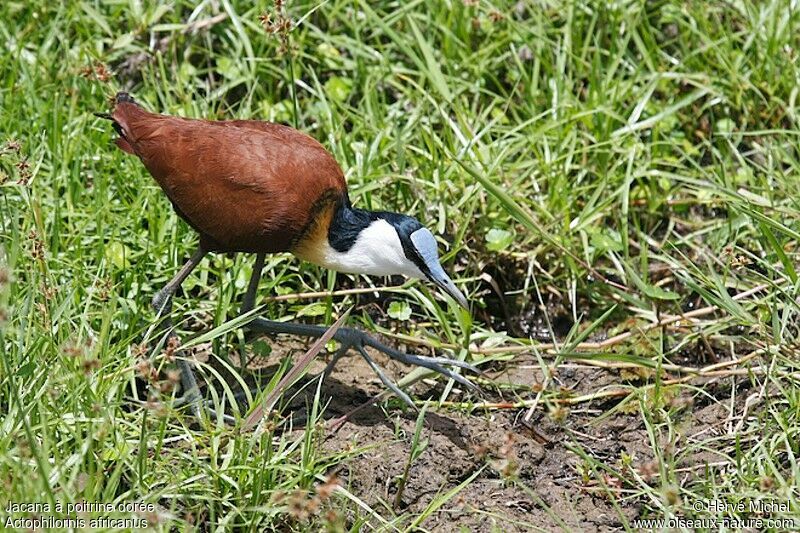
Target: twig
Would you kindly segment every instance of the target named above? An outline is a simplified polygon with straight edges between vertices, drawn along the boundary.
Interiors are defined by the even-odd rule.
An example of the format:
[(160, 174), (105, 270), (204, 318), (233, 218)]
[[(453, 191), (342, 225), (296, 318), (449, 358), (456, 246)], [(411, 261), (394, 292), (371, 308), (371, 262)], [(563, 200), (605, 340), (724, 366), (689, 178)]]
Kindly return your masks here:
[[(316, 299), (328, 297), (335, 297), (351, 295), (386, 292), (399, 292), (407, 290), (408, 284), (388, 286), (365, 287), (350, 289), (345, 289), (334, 291), (324, 291), (302, 292), (293, 293), (276, 296), (270, 296), (262, 299), (263, 302), (277, 302), (295, 300)], [(466, 277), (456, 280), (457, 284), (473, 281), (483, 280), (482, 276)]]
[[(723, 369), (732, 366), (738, 366), (767, 351), (770, 347), (764, 347), (756, 350), (738, 359), (730, 360), (699, 368), (665, 363), (661, 365), (662, 369), (667, 371), (695, 375), (703, 375), (714, 370)], [(627, 362), (607, 361), (589, 359), (573, 358), (573, 362), (581, 363), (587, 366), (609, 369), (622, 369), (643, 368), (641, 364)], [(537, 366), (521, 365), (519, 368), (540, 368)]]
[[(770, 369), (766, 364), (757, 367), (711, 370), (701, 369), (692, 375), (662, 381), (660, 386), (667, 386), (683, 384), (699, 378), (717, 378), (755, 374), (767, 374)], [(642, 388), (652, 388), (655, 384), (649, 384), (642, 387), (624, 387), (620, 386), (583, 395), (565, 398), (553, 398), (548, 401), (564, 405), (574, 405), (596, 400), (627, 396)], [(447, 401), (439, 403), (439, 406), (472, 410), (516, 409), (527, 408), (535, 405), (536, 399), (515, 402), (484, 402), (480, 403)], [(796, 379), (800, 379), (800, 372), (776, 372), (781, 377)]]
[(228, 18), (227, 12), (222, 12), (212, 17), (188, 23), (186, 25), (182, 30), (182, 34), (195, 33), (211, 27)]
[[(638, 333), (643, 334), (651, 330), (679, 322), (707, 315), (719, 310), (718, 306), (713, 305), (676, 315), (666, 315), (658, 321), (650, 323), (635, 329), (629, 330), (604, 340), (596, 342), (585, 342), (579, 343), (573, 348), (577, 351), (594, 351), (606, 349), (621, 343)], [(555, 343), (532, 344), (486, 348), (470, 348), (470, 353), (482, 355), (492, 355), (518, 353), (527, 351), (535, 348), (542, 351), (550, 351), (557, 350), (561, 347)], [(385, 335), (402, 340), (411, 344), (416, 344), (432, 348), (461, 349), (458, 345), (447, 343), (436, 343), (426, 340), (389, 332), (384, 332)], [(732, 300), (740, 300), (769, 288), (769, 284), (763, 284), (732, 296)]]
[(366, 408), (373, 405), (389, 394), (388, 390), (375, 395), (366, 402), (349, 411), (340, 417), (327, 423), (332, 435), (336, 433), (343, 427), (346, 422), (356, 414)]

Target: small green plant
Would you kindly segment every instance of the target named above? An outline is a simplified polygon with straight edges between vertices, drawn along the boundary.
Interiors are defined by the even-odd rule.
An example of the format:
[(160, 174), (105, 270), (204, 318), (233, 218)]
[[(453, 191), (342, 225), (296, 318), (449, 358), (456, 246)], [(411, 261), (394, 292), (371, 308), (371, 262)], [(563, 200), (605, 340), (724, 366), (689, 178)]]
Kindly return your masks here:
[(402, 473), (396, 484), (396, 492), (394, 500), (394, 509), (400, 508), (407, 479), (411, 468), (413, 464), (420, 456), (424, 452), (428, 445), (428, 439), (422, 439), (421, 437), (425, 422), (425, 416), (429, 404), (425, 402), (417, 417), (414, 433), (411, 440), (409, 456)]

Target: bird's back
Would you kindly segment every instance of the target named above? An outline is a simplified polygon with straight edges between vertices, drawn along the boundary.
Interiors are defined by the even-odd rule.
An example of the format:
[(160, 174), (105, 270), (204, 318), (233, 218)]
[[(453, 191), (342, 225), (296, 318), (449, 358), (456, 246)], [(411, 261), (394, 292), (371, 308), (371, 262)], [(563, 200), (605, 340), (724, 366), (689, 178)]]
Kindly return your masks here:
[(264, 252), (288, 251), (309, 236), (318, 234), (334, 205), (346, 195), (346, 184), (340, 167), (330, 153), (314, 139), (290, 127), (261, 121), (214, 121), (187, 119), (149, 113), (129, 98), (119, 95), (112, 116), (122, 137), (117, 143), (122, 149), (138, 156), (172, 202), (178, 214), (200, 233), (203, 246), (214, 251)]

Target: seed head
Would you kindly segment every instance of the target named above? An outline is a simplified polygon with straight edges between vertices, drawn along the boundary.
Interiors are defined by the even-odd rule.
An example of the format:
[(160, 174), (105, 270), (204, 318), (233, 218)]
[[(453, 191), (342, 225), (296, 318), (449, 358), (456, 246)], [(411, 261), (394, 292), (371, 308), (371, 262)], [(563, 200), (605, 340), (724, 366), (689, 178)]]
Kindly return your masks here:
[(92, 372), (100, 367), (100, 361), (95, 358), (88, 358), (83, 361), (81, 365), (84, 373), (88, 375), (92, 373)]
[(339, 485), (338, 477), (334, 473), (326, 479), (324, 483), (319, 484), (316, 488), (316, 493), (320, 500), (324, 501), (330, 498), (330, 497)]

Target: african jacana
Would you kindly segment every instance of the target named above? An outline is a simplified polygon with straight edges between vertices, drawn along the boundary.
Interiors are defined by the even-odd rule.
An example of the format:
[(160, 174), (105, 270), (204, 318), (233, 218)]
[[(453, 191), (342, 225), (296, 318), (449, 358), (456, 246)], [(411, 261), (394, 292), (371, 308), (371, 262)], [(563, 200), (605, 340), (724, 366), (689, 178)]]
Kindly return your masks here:
[[(170, 199), (178, 215), (200, 234), (199, 248), (175, 276), (153, 297), (153, 305), (159, 315), (164, 313), (169, 335), (173, 331), (169, 317), (172, 296), (207, 252), (244, 252), (257, 254), (254, 271), (243, 300), (242, 313), (252, 309), (266, 253), (289, 252), (302, 259), (342, 272), (380, 276), (399, 274), (431, 281), (467, 309), (467, 300), (441, 267), (434, 235), (413, 217), (391, 212), (373, 212), (352, 207), (343, 173), (333, 156), (318, 141), (290, 127), (268, 122), (249, 120), (207, 121), (152, 114), (138, 105), (128, 93), (117, 93), (112, 114), (96, 114), (111, 121), (118, 135), (115, 144), (124, 151), (137, 156)], [(333, 337), (343, 344), (326, 371), (350, 348), (355, 347), (389, 388), (409, 404), (409, 397), (388, 379), (367, 354), (365, 345), (376, 349), (401, 362), (426, 367), (472, 388), (472, 383), (442, 365), (450, 365), (478, 371), (469, 364), (451, 359), (410, 355), (388, 347), (357, 329), (343, 328)], [(254, 319), (248, 327), (267, 333), (285, 333), (316, 337), (327, 331), (325, 327)], [(191, 365), (182, 359), (181, 372), (185, 394), (199, 397)]]

